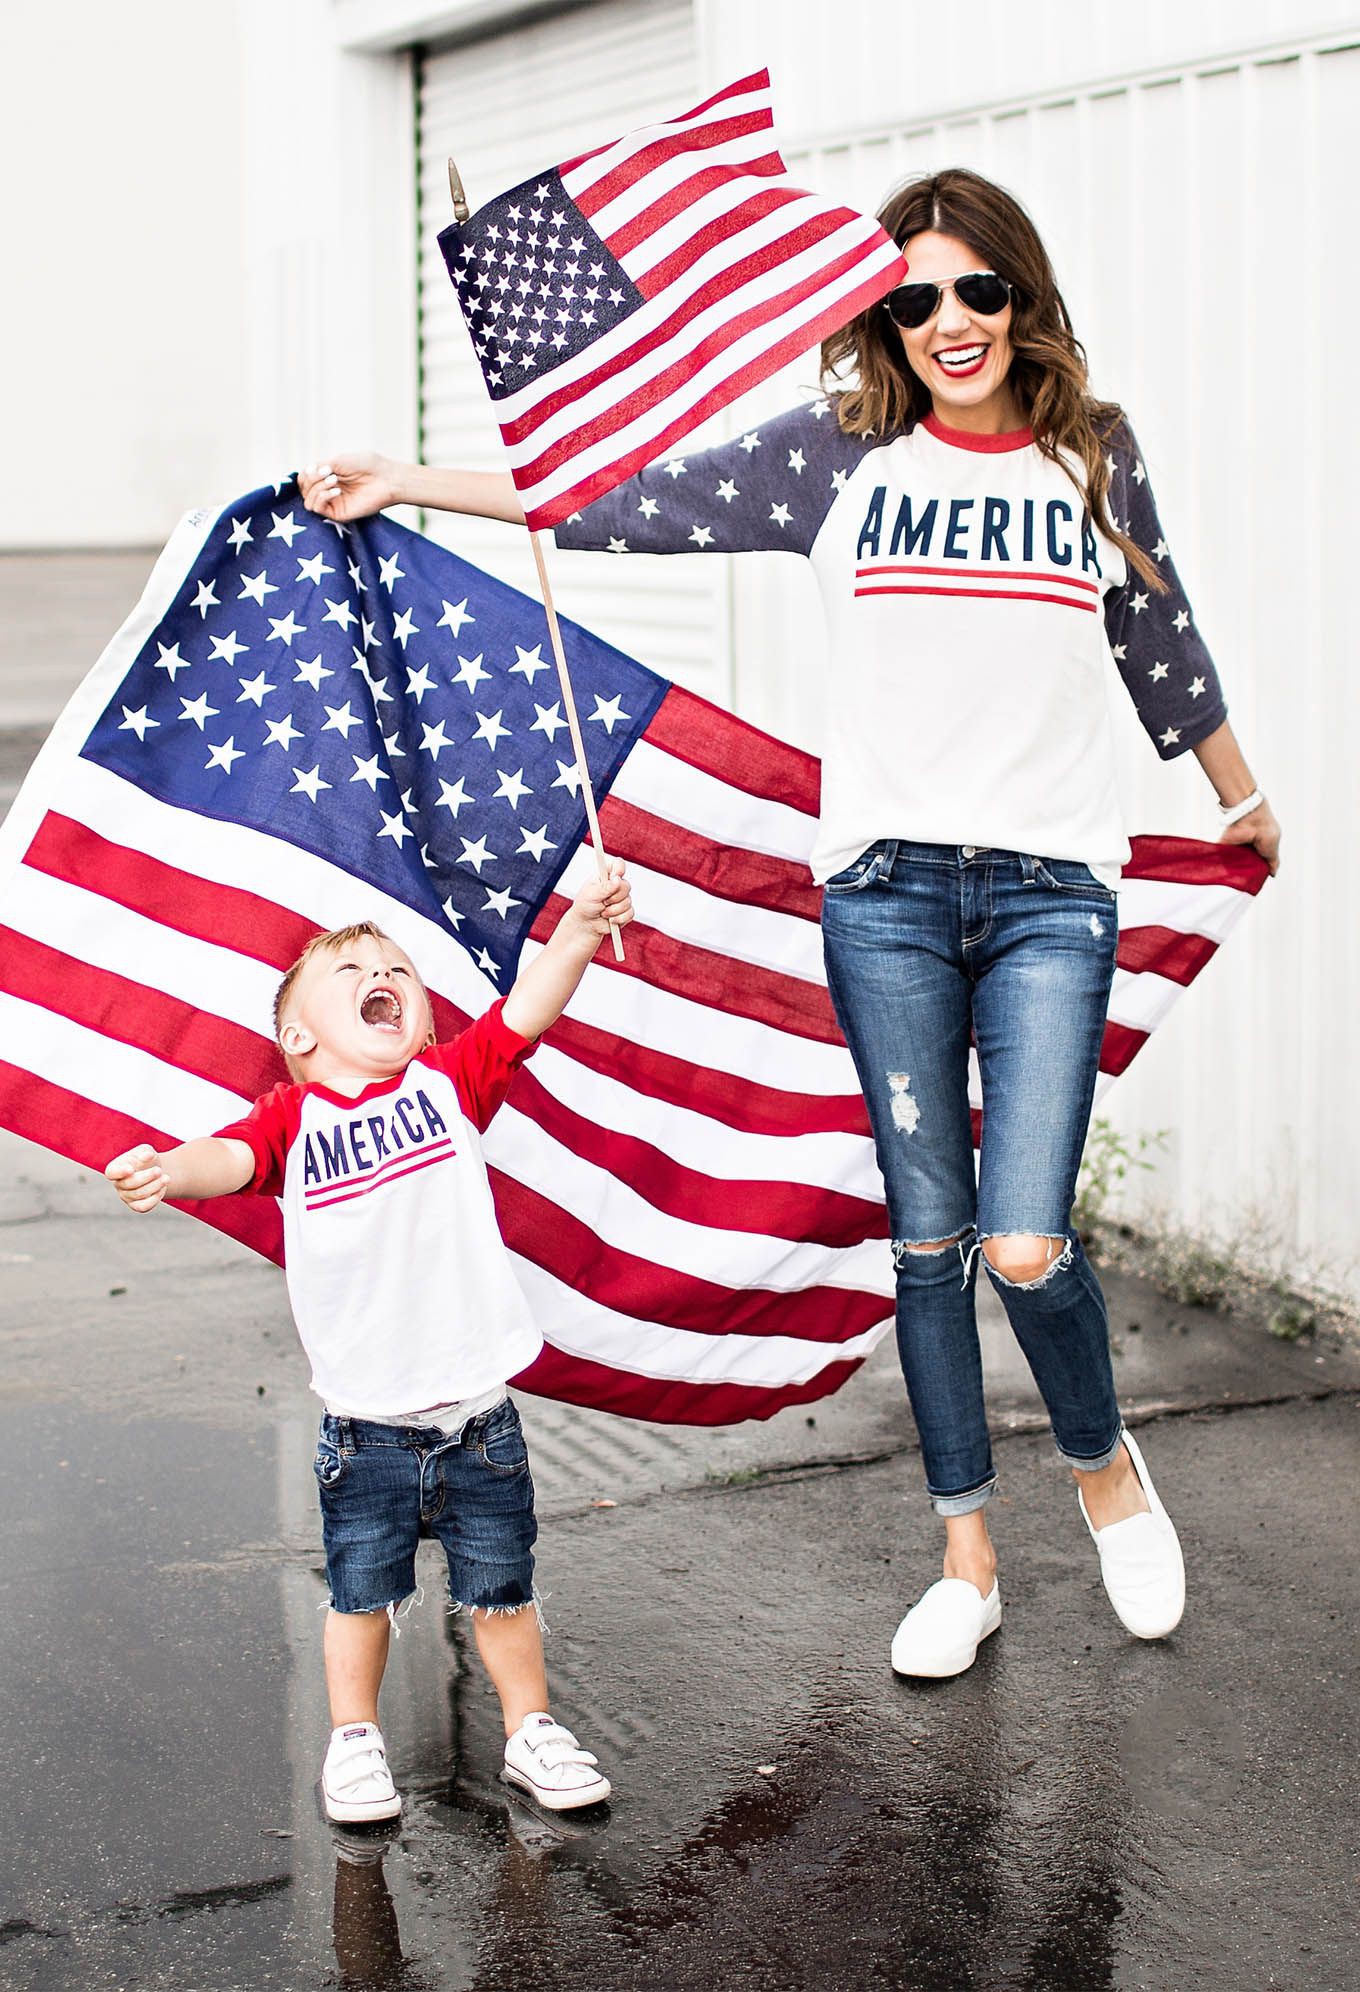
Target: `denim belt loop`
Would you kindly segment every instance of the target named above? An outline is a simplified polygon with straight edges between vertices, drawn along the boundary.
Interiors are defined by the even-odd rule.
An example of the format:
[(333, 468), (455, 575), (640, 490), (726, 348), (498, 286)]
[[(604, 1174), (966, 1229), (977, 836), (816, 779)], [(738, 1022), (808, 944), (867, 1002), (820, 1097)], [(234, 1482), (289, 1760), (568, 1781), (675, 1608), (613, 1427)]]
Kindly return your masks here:
[(342, 1416), (338, 1421), (338, 1439), (340, 1452), (351, 1456), (356, 1450), (352, 1419)]
[(1018, 853), (1024, 882), (1027, 886), (1036, 882), (1037, 860), (1032, 854)]
[(878, 878), (885, 882), (890, 881), (899, 849), (900, 839), (887, 839), (882, 842), (878, 874)]

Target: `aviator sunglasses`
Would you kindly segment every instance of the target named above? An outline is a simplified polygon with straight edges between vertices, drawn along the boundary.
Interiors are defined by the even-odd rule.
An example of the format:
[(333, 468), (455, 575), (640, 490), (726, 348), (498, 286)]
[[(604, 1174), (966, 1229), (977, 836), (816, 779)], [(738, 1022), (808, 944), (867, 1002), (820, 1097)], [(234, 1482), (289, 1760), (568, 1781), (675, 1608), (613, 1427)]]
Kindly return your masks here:
[(994, 272), (981, 270), (968, 272), (939, 283), (920, 281), (903, 283), (892, 290), (883, 301), (884, 307), (898, 327), (913, 329), (921, 327), (939, 308), (944, 290), (953, 290), (959, 301), (971, 312), (984, 316), (996, 315), (1004, 310), (1012, 298), (1013, 288), (1008, 281)]

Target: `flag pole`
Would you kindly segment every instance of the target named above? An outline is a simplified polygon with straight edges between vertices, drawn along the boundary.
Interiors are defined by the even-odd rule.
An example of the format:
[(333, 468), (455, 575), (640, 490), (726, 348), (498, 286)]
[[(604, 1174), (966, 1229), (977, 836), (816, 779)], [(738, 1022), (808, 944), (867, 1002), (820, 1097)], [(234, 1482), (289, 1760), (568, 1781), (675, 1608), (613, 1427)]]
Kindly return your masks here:
[[(539, 533), (531, 528), (529, 533), (570, 736), (580, 777), (588, 827), (595, 850), (598, 875), (603, 879), (608, 877), (606, 859), (584, 743)], [(470, 207), (455, 162), (448, 157), (448, 170), (450, 193), (456, 221), (461, 225), (470, 218)], [(625, 960), (619, 926), (611, 920), (609, 930), (616, 962)]]

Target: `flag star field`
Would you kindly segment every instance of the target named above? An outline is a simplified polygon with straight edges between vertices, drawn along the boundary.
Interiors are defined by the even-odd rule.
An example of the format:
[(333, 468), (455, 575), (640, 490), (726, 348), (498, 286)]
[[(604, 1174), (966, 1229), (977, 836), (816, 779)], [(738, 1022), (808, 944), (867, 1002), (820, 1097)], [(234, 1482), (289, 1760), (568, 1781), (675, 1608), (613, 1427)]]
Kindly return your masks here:
[[(381, 517), (356, 534), (306, 512), (289, 482), (253, 495), (219, 519), (165, 621), (147, 642), (93, 730), (82, 754), (171, 804), (266, 831), (342, 866), (452, 930), (496, 987), (509, 988), (523, 939), (585, 832), (584, 806), (541, 607), (453, 555), (442, 555), (437, 587), (429, 569), (430, 542)], [(664, 680), (569, 622), (564, 628), (592, 780), (600, 797), (666, 691)], [(536, 620), (543, 641), (526, 644)]]

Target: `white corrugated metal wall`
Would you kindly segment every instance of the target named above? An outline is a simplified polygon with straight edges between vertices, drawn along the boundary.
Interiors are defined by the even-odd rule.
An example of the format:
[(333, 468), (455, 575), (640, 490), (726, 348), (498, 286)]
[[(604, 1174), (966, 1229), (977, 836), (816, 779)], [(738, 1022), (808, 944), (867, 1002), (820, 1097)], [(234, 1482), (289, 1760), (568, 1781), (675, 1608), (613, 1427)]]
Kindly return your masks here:
[[(794, 155), (812, 183), (870, 207), (905, 174), (959, 162), (990, 174), (1024, 198), (1045, 233), (1099, 389), (1126, 404), (1138, 428), (1171, 545), (1226, 683), (1234, 727), (1288, 831), (1287, 865), (1204, 982), (1183, 1001), (1108, 1101), (1109, 1118), (1127, 1135), (1171, 1130), (1157, 1173), (1131, 1179), (1127, 1206), (1227, 1236), (1306, 1281), (1360, 1292), (1352, 1198), (1360, 1053), (1341, 1020), (1360, 972), (1358, 896), (1337, 862), (1360, 830), (1353, 769), (1360, 742), (1360, 701), (1336, 576), (1345, 574), (1357, 516), (1350, 488), (1357, 436), (1347, 334), (1360, 299), (1349, 205), (1355, 180), (1360, 48), (1332, 37), (1297, 46), (982, 108)], [(738, 573), (734, 648), (739, 702), (753, 719), (813, 745), (826, 660), (809, 633), (804, 589)], [(1130, 827), (1216, 836), (1212, 794), (1192, 756), (1166, 767), (1155, 759), (1125, 704), (1120, 711), (1122, 789)]]
[[(1354, 899), (1337, 862), (1358, 826), (1352, 770), (1360, 740), (1360, 704), (1343, 637), (1344, 592), (1324, 579), (1345, 572), (1355, 508), (1348, 497), (1356, 424), (1345, 379), (1358, 290), (1349, 214), (1360, 106), (1360, 21), (1289, 41), (1280, 0), (1198, 8), (1189, 29), (1168, 4), (1150, 7), (1139, 28), (1058, 1), (1026, 14), (986, 0), (965, 44), (960, 28), (858, 0), (840, 11), (834, 49), (812, 0), (696, 5), (702, 71), (696, 77), (689, 9), (670, 0), (606, 0), (606, 4), (426, 62), (424, 189), (428, 377), (450, 378), (428, 329), (434, 310), (453, 323), (429, 217), (447, 212), (441, 165), (455, 106), (433, 87), (458, 75), (457, 103), (477, 102), (482, 79), (506, 92), (533, 36), (541, 37), (530, 66), (553, 99), (529, 140), (479, 148), (486, 184), (505, 184), (539, 160), (687, 102), (687, 95), (769, 60), (786, 155), (816, 186), (870, 208), (906, 173), (961, 162), (993, 175), (1027, 202), (1049, 243), (1099, 390), (1126, 403), (1138, 427), (1171, 545), (1225, 679), (1237, 732), (1287, 827), (1287, 869), (1109, 1101), (1111, 1118), (1130, 1135), (1167, 1127), (1172, 1142), (1154, 1177), (1135, 1180), (1130, 1197), (1202, 1230), (1247, 1229), (1262, 1255), (1281, 1245), (1298, 1278), (1359, 1288), (1349, 1193), (1360, 1057), (1339, 1021), (1360, 966)], [(827, 671), (810, 577), (797, 562), (753, 556), (733, 565), (731, 675), (722, 648), (721, 561), (651, 563), (617, 562), (598, 580), (578, 581), (579, 555), (562, 581), (569, 611), (773, 730), (814, 746)], [(1122, 711), (1123, 785), (1130, 826), (1215, 835), (1212, 796), (1192, 757), (1164, 768)], [(465, 359), (448, 405), (427, 402), (427, 452), (432, 461), (496, 461), (480, 389)], [(812, 357), (755, 400), (757, 412), (781, 405), (815, 373)], [(610, 29), (620, 58), (600, 90), (589, 38)], [(872, 61), (858, 60), (849, 36), (870, 17), (883, 34)], [(1190, 43), (1199, 52), (1153, 70), (1136, 65)], [(585, 70), (558, 67), (570, 29)], [(894, 99), (932, 108), (917, 120), (892, 117)], [(490, 128), (519, 97), (488, 95)], [(505, 540), (475, 555), (507, 572)], [(1001, 98), (1001, 77), (1022, 79), (1025, 94)]]

